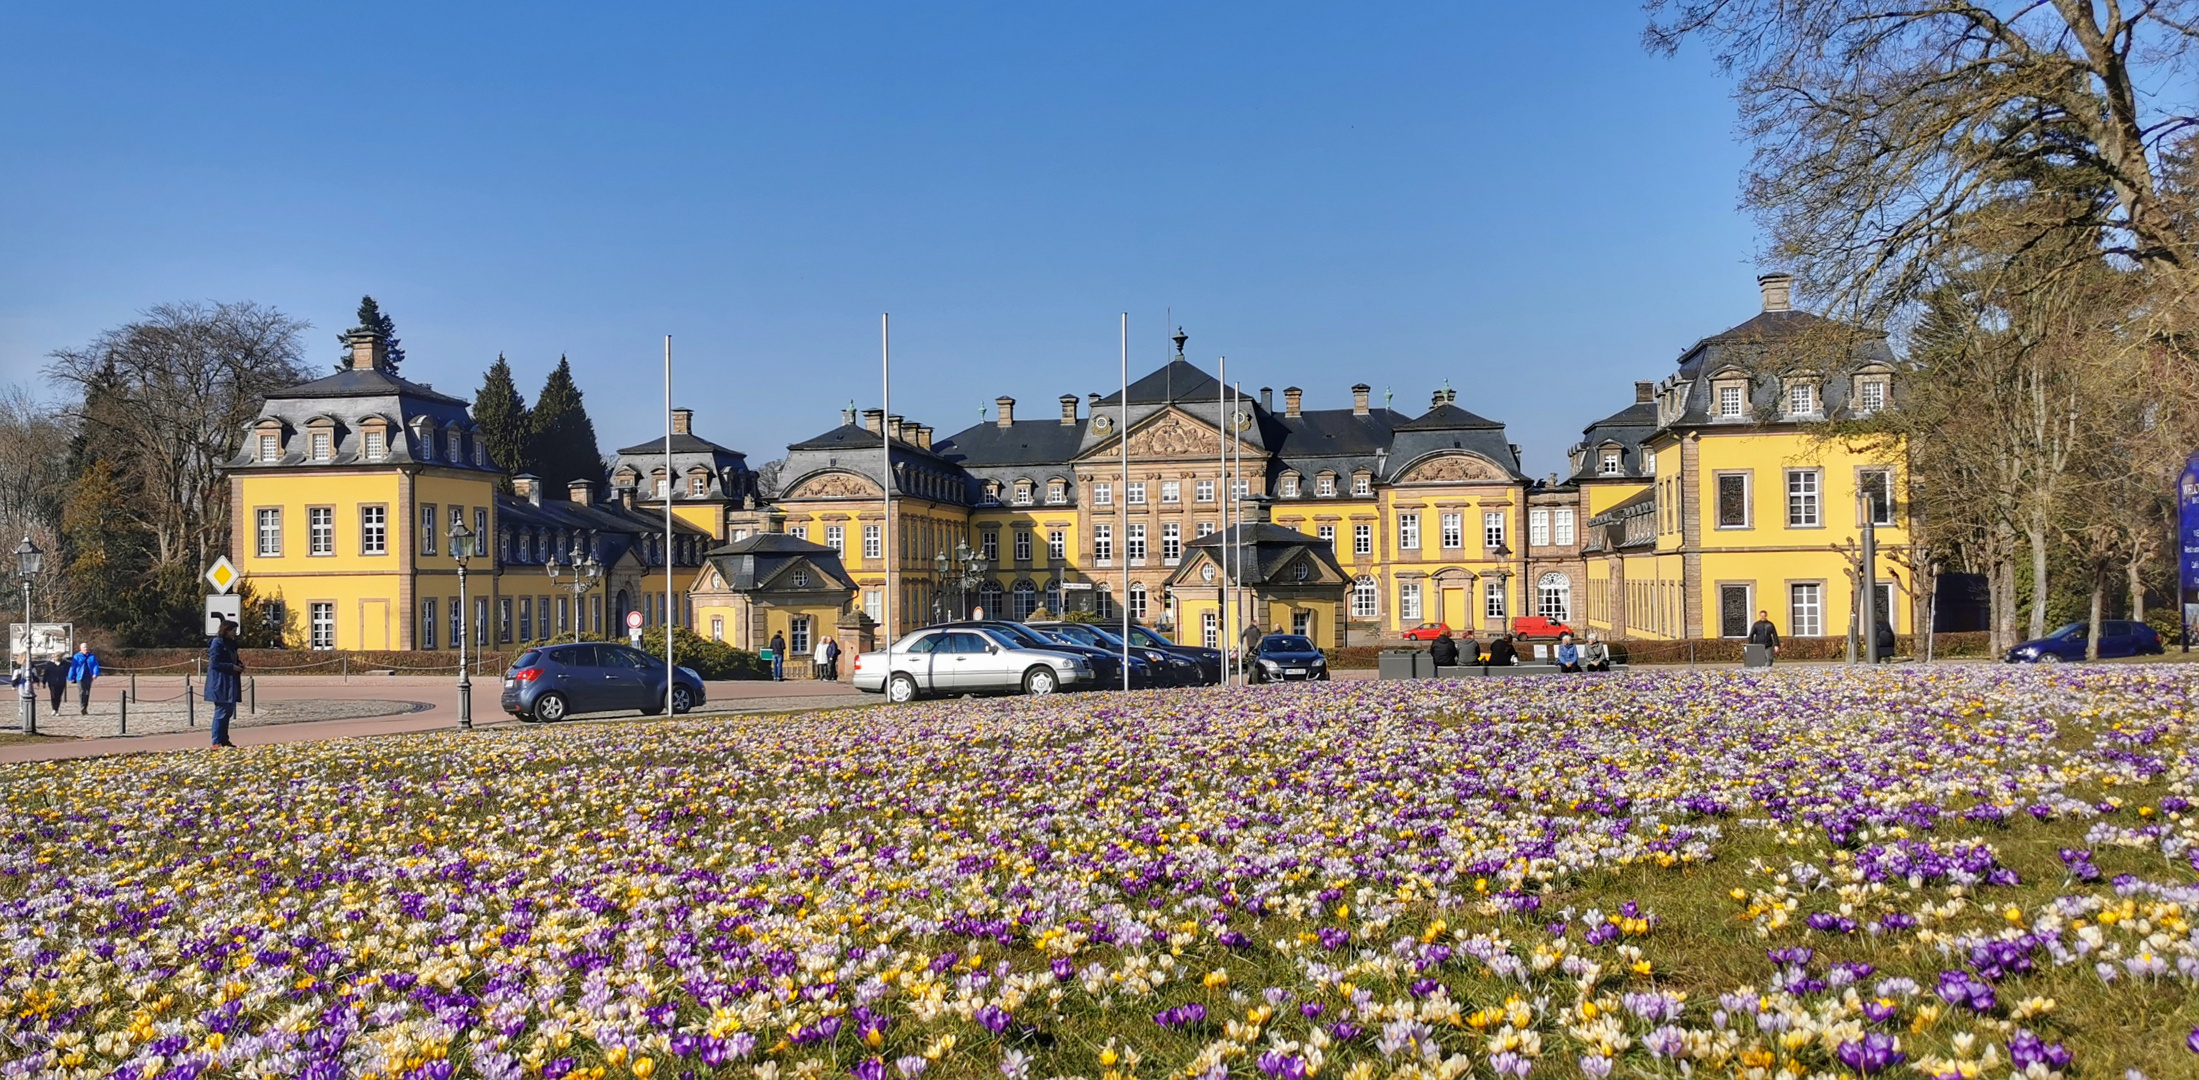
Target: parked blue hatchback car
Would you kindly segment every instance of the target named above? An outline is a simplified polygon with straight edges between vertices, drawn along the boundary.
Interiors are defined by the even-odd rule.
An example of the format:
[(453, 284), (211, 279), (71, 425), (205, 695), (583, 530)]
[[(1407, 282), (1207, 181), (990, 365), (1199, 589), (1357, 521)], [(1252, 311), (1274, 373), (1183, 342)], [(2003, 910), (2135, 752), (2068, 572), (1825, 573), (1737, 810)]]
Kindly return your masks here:
[[(665, 696), (665, 660), (622, 645), (607, 643), (577, 643), (540, 647), (523, 652), (504, 676), (502, 702), (504, 710), (525, 722), (556, 721), (574, 714), (634, 709), (647, 713), (662, 713)], [(702, 681), (695, 671), (681, 666), (671, 700), (674, 711), (681, 714), (705, 702)]]
[[(2059, 628), (2042, 638), (2022, 643), (2011, 649), (2005, 657), (2005, 661), (2052, 663), (2083, 660), (2086, 654), (2088, 627), (2086, 622), (2073, 622)], [(2098, 656), (2105, 658), (2160, 654), (2165, 650), (2157, 632), (2146, 624), (2130, 620), (2102, 620)]]

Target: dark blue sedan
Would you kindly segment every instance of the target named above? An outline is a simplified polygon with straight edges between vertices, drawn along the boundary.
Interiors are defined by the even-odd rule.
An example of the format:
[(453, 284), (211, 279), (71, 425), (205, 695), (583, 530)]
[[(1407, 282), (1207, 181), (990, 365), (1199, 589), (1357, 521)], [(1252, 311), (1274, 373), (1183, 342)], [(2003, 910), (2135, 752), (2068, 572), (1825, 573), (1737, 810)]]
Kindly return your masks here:
[[(664, 660), (623, 645), (604, 643), (576, 643), (532, 648), (519, 656), (503, 679), (502, 708), (524, 722), (561, 720), (573, 714), (634, 709), (650, 714), (664, 711), (666, 667)], [(680, 666), (671, 701), (674, 712), (683, 713), (705, 701), (699, 674)]]
[[(2022, 643), (2011, 649), (2004, 659), (2009, 662), (2052, 663), (2083, 660), (2086, 656), (2088, 623), (2072, 622), (2059, 628), (2042, 638)], [(2161, 654), (2165, 649), (2157, 632), (2145, 623), (2128, 620), (2102, 620), (2098, 655), (2103, 658)]]

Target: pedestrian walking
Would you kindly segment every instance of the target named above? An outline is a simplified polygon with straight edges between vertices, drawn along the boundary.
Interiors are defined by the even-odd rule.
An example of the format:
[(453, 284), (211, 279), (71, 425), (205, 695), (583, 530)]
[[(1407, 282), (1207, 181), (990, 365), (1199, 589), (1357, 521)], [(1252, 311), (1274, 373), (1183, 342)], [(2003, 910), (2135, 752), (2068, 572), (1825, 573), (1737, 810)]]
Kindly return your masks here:
[(786, 645), (783, 633), (775, 632), (770, 642), (770, 649), (772, 653), (772, 677), (774, 681), (784, 681), (784, 666)]
[(1780, 647), (1780, 637), (1768, 614), (1768, 610), (1760, 610), (1758, 620), (1752, 625), (1746, 640), (1747, 644), (1763, 646), (1766, 650), (1766, 663), (1769, 664), (1776, 656)]
[(41, 682), (48, 692), (50, 699), (49, 712), (57, 715), (66, 689), (69, 666), (68, 654), (56, 651), (51, 660), (38, 669)]
[(78, 686), (80, 715), (87, 714), (93, 683), (100, 673), (99, 661), (88, 642), (79, 644), (77, 653), (71, 659), (67, 679)]
[(823, 680), (829, 677), (826, 673), (828, 646), (830, 638), (820, 634), (817, 639), (812, 650), (812, 675), (814, 680)]
[(824, 667), (825, 673), (824, 678), (830, 681), (837, 681), (837, 661), (840, 655), (840, 649), (836, 640), (827, 638), (826, 642)]
[(228, 732), (241, 696), (243, 666), (237, 643), (237, 623), (224, 618), (219, 634), (209, 642), (203, 699), (214, 706), (211, 731), (213, 747), (234, 747)]
[(1248, 621), (1240, 633), (1239, 670), (1248, 670), (1265, 634), (1257, 621)]

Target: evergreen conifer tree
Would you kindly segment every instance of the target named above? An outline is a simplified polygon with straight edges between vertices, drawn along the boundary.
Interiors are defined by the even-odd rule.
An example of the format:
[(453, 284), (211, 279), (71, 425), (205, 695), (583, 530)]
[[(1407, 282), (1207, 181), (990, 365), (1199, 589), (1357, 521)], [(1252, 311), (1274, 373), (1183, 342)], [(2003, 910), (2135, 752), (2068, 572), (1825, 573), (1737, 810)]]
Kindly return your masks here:
[[(405, 354), (394, 330), (394, 322), (388, 314), (382, 311), (374, 298), (370, 296), (363, 296), (359, 306), (357, 328), (378, 331), (386, 345), (387, 368), (392, 375), (397, 373)], [(342, 370), (349, 365), (349, 346), (337, 363), (337, 370)], [(344, 339), (348, 333), (338, 337), (341, 343)]]
[(516, 388), (511, 368), (502, 354), (486, 372), (482, 386), (473, 403), (473, 416), (492, 461), (504, 474), (502, 485), (506, 491), (510, 490), (509, 476), (529, 469), (528, 455), (531, 432), (531, 417), (526, 403)]
[(592, 423), (585, 412), (582, 394), (572, 376), (569, 360), (561, 356), (559, 365), (551, 372), (531, 411), (529, 451), (526, 455), (528, 470), (540, 477), (547, 496), (563, 498), (573, 480), (584, 479), (599, 483), (604, 479), (603, 464)]

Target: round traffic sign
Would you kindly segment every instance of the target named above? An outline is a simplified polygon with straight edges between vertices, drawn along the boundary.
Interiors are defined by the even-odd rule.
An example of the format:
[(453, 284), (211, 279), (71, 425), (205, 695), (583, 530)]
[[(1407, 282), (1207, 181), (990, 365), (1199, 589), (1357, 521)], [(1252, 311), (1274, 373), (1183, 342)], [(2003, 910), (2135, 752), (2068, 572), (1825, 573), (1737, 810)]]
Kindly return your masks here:
[(640, 629), (643, 625), (644, 620), (642, 614), (637, 611), (630, 611), (626, 617), (626, 624), (629, 629)]

